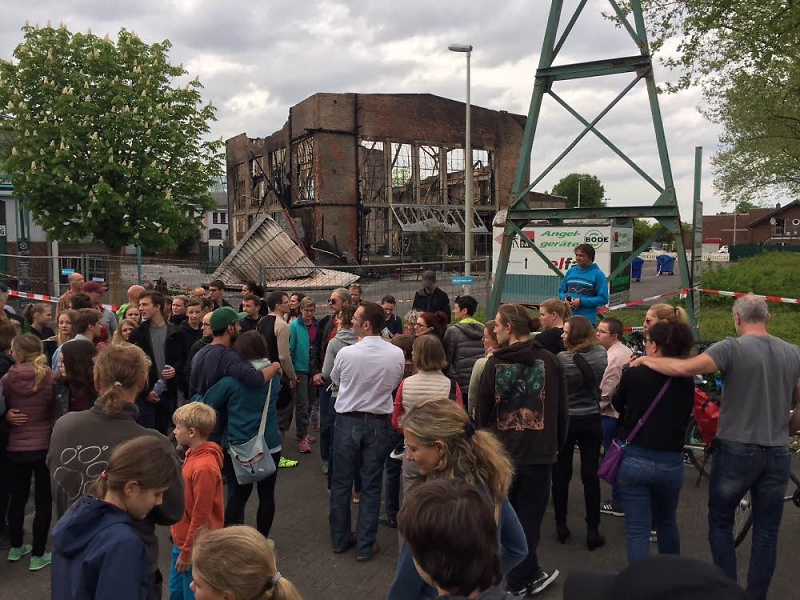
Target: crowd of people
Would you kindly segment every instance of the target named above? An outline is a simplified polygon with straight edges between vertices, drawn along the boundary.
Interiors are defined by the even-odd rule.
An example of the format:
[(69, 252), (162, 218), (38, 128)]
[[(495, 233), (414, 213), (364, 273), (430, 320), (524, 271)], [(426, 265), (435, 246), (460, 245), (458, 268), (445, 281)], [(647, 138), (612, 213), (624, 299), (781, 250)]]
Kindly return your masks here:
[[(592, 246), (581, 244), (561, 296), (541, 303), (538, 316), (521, 304), (504, 303), (486, 324), (477, 320), (478, 302), (469, 294), (450, 299), (427, 270), (409, 312), (401, 319), (393, 295), (369, 302), (358, 284), (332, 290), (326, 299), (327, 314), (319, 317), (313, 297), (278, 290), (267, 293), (254, 281), (243, 283), (238, 311), (228, 303), (221, 280), (174, 297), (134, 284), (116, 314), (102, 305), (102, 287), (74, 272), (54, 314), (49, 304), (30, 304), (19, 319), (0, 318), (0, 411), (4, 416), (0, 478), (0, 524), (8, 538), (8, 561), (28, 559), (31, 572), (53, 565), (53, 599), (101, 598), (110, 590), (124, 598), (161, 598), (165, 578), (171, 598), (301, 598), (298, 590), (277, 571), (270, 532), (276, 516), (275, 493), (278, 470), (298, 465), (282, 452), (291, 434), (301, 456), (319, 450), (320, 470), (327, 478), (331, 551), (340, 554), (355, 548), (355, 561), (368, 562), (376, 555), (378, 526), (397, 528), (402, 544), (390, 600), (445, 597), (512, 598), (539, 594), (560, 575), (539, 552), (542, 521), (552, 498), (558, 542), (570, 543), (568, 496), (577, 446), (584, 500), (585, 547), (593, 552), (605, 546), (600, 515), (625, 518), (627, 560), (648, 569), (652, 536), (661, 555), (680, 555), (677, 509), (683, 480), (683, 432), (693, 404), (693, 374), (722, 370), (725, 384), (709, 494), (709, 539), (717, 572), (696, 564), (683, 565), (738, 590), (732, 533), (734, 508), (747, 489), (753, 493), (753, 554), (746, 588), (753, 597), (765, 598), (775, 564), (775, 546), (789, 467), (788, 434), (800, 428), (800, 410), (787, 419), (800, 379), (800, 350), (766, 333), (769, 316), (765, 302), (752, 295), (738, 299), (732, 311), (739, 335), (693, 357), (693, 338), (684, 309), (662, 304), (650, 307), (645, 320), (646, 354), (637, 358), (622, 342), (624, 325), (614, 317), (598, 319), (602, 293)], [(604, 448), (635, 430), (608, 499), (602, 498), (598, 469)], [(169, 526), (173, 548), (168, 578), (159, 570), (156, 526)], [(33, 478), (35, 512), (29, 545), (24, 542), (23, 520)], [(254, 529), (245, 526), (245, 507), (255, 486), (259, 498)], [(54, 511), (53, 550), (46, 551)], [(754, 408), (753, 397), (768, 399)], [(359, 504), (354, 527), (352, 505)]]

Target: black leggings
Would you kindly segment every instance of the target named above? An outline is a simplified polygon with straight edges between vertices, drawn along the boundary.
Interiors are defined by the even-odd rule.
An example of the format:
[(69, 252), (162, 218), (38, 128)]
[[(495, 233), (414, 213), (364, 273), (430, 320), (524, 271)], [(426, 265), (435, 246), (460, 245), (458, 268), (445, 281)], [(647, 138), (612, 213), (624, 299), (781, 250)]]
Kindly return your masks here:
[(9, 530), (11, 547), (21, 547), (23, 543), (23, 526), (25, 514), (25, 509), (29, 496), (32, 475), (34, 479), (34, 501), (35, 513), (32, 530), (33, 538), (33, 556), (40, 556), (44, 555), (52, 514), (52, 499), (49, 474), (45, 458), (25, 462), (19, 462), (9, 461), (9, 476), (11, 488), (11, 497), (9, 509)]
[(567, 439), (563, 447), (559, 450), (557, 462), (553, 473), (552, 493), (556, 524), (566, 526), (569, 488), (573, 470), (574, 447), (579, 445), (581, 477), (583, 485), (587, 528), (598, 528), (600, 521), (600, 485), (597, 473), (599, 465), (600, 449), (602, 442), (602, 430), (600, 414), (570, 416)]
[[(224, 521), (225, 526), (244, 524), (245, 509), (254, 484), (238, 484), (233, 470), (230, 455), (225, 453), (223, 469), (226, 473), (227, 489), (227, 501), (225, 510)], [(268, 538), (275, 514), (275, 499), (274, 495), (278, 468), (270, 477), (256, 483), (257, 492), (259, 500), (256, 519), (256, 528), (264, 537)], [(279, 451), (271, 454), (276, 466), (279, 464), (281, 452)]]

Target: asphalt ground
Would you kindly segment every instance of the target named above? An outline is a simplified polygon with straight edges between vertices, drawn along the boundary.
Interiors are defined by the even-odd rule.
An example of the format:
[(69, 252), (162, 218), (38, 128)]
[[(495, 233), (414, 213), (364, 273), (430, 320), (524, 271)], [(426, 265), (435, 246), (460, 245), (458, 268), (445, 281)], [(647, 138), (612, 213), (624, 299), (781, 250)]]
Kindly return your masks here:
[[(270, 536), (275, 540), (279, 571), (295, 583), (306, 600), (329, 600), (333, 598), (362, 599), (384, 599), (393, 578), (398, 550), (397, 531), (380, 525), (378, 540), (380, 551), (368, 563), (356, 563), (354, 550), (334, 555), (330, 548), (328, 521), (328, 497), (325, 478), (320, 471), (320, 461), (317, 448), (312, 454), (300, 454), (294, 442), (284, 446), (285, 456), (301, 461), (296, 468), (279, 470), (276, 491), (277, 516)], [(545, 516), (539, 553), (544, 569), (559, 569), (561, 576), (542, 594), (542, 598), (561, 598), (564, 578), (572, 570), (591, 570), (616, 572), (626, 567), (624, 518), (603, 516), (601, 531), (608, 539), (605, 547), (592, 552), (586, 550), (583, 517), (583, 499), (576, 454), (576, 469), (571, 488), (569, 525), (574, 536), (564, 545), (557, 542), (552, 506)], [(678, 513), (683, 555), (711, 561), (707, 537), (707, 481), (703, 480), (696, 487), (697, 473), (692, 467), (686, 467), (686, 476)], [(770, 594), (770, 598), (787, 599), (800, 597), (800, 571), (796, 566), (796, 541), (800, 533), (800, 509), (787, 502), (779, 540), (778, 562)], [(29, 573), (26, 560), (12, 564), (2, 560), (0, 564), (0, 600), (50, 599), (50, 569)], [(160, 528), (160, 563), (163, 573), (168, 573), (171, 548), (167, 528)], [(740, 578), (746, 575), (749, 553), (749, 537), (739, 552)], [(254, 525), (257, 497), (254, 493), (246, 511), (247, 524)], [(795, 460), (794, 471), (800, 474), (800, 464)], [(603, 483), (604, 498), (608, 496), (609, 488)], [(30, 532), (30, 515), (26, 523), (26, 531)], [(354, 504), (354, 519), (358, 509)]]

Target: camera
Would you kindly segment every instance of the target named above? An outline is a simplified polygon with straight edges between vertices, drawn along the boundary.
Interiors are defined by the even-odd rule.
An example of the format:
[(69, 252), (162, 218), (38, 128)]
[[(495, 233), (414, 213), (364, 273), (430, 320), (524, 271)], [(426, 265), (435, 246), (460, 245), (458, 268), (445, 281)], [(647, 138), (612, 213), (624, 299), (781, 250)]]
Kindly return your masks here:
[(567, 302), (571, 302), (573, 300), (572, 296), (568, 295), (567, 294), (565, 298)]

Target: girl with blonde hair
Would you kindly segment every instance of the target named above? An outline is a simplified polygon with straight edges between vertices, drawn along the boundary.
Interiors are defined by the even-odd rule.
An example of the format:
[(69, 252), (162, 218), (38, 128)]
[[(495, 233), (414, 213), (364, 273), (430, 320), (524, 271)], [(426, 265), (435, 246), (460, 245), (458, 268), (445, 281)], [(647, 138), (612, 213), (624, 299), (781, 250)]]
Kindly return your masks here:
[(277, 570), (275, 554), (263, 536), (255, 529), (241, 524), (203, 533), (198, 537), (192, 552), (192, 570), (194, 582), (190, 585), (197, 597), (212, 600), (303, 600), (296, 587)]
[[(484, 430), (477, 431), (465, 411), (446, 396), (422, 399), (408, 410), (401, 422), (406, 440), (406, 457), (417, 464), (421, 475), (430, 479), (458, 479), (474, 485), (485, 494), (487, 503), (492, 506), (497, 524), (503, 573), (506, 573), (523, 560), (528, 553), (524, 534), (518, 518), (507, 498), (514, 476), (514, 469), (508, 454), (494, 434)], [(388, 600), (408, 600), (437, 597), (435, 589), (424, 582), (415, 569), (409, 548), (403, 543), (394, 582), (388, 596)]]
[[(11, 342), (11, 354), (16, 362), (2, 378), (2, 388), (8, 413), (5, 419), (11, 424), (7, 452), (11, 493), (9, 509), (9, 521), (10, 549), (8, 555), (8, 561), (17, 562), (26, 554), (31, 554), (29, 570), (38, 570), (50, 564), (51, 554), (45, 551), (52, 512), (52, 501), (49, 472), (45, 460), (49, 445), (55, 414), (54, 374), (48, 366), (41, 340), (35, 335), (28, 333), (15, 337)], [(25, 515), (25, 507), (29, 498), (32, 476), (35, 482), (34, 493), (35, 516), (32, 529), (33, 545), (23, 544), (23, 523)]]
[(690, 324), (688, 314), (685, 309), (664, 303), (660, 303), (651, 306), (647, 311), (643, 324), (643, 328), (646, 334), (652, 325), (659, 323), (680, 323), (689, 326)]
[(138, 328), (139, 324), (138, 322), (132, 319), (123, 319), (118, 328), (116, 329), (112, 338), (112, 345), (118, 345), (128, 343), (131, 333)]

